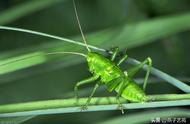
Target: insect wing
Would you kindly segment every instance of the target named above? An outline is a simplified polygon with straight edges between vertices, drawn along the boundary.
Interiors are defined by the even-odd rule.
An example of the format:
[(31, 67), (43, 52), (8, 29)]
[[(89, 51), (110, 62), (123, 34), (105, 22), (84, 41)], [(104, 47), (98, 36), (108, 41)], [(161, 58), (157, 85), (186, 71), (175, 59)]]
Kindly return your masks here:
[(109, 92), (112, 92), (120, 83), (124, 81), (124, 78), (123, 77), (120, 77), (116, 78), (108, 82), (107, 87), (109, 88), (107, 88)]

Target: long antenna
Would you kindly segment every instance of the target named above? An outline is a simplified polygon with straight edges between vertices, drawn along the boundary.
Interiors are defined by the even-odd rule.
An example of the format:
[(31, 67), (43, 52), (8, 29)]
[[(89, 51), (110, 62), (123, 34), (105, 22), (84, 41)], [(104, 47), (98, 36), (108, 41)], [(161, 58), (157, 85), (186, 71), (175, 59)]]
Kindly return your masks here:
[[(79, 55), (85, 57), (86, 57), (86, 55), (82, 53), (74, 52), (51, 52), (47, 53), (44, 53), (44, 55), (48, 55), (61, 54), (68, 54)], [(15, 59), (11, 61), (9, 61), (5, 63), (0, 64), (0, 66), (3, 66), (8, 64), (11, 63), (23, 60), (28, 59), (32, 57), (41, 56), (41, 54), (37, 55), (35, 55), (23, 57), (16, 59)]]
[(86, 55), (82, 53), (74, 52), (49, 52), (51, 53), (46, 53), (47, 55), (60, 54), (69, 54), (78, 55), (86, 57)]
[(76, 6), (75, 1), (76, 0), (73, 0), (74, 9), (77, 21), (81, 34), (84, 42), (88, 51), (91, 51), (88, 46), (83, 32), (82, 29), (79, 18)]

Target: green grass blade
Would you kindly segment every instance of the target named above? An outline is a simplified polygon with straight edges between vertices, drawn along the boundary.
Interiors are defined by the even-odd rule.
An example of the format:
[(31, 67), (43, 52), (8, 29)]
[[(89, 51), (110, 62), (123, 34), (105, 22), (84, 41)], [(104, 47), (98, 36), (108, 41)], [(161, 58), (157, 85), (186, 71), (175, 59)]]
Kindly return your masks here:
[(117, 27), (102, 31), (93, 33), (89, 35), (87, 35), (88, 41), (92, 42), (93, 43), (102, 43), (100, 44), (109, 48), (111, 43), (114, 46), (119, 46), (122, 48), (132, 48), (146, 44), (151, 42), (155, 42), (156, 40), (164, 38), (189, 29), (190, 29), (190, 13), (186, 13), (188, 14), (174, 15), (176, 16), (161, 17), (156, 19), (135, 23), (125, 24)]
[[(76, 99), (65, 99), (55, 100), (39, 101), (35, 102), (21, 103), (5, 105), (1, 105), (0, 108), (0, 117), (15, 117), (22, 116), (41, 115), (48, 114), (67, 113), (80, 112), (81, 110), (81, 106), (85, 105), (88, 98), (82, 98), (78, 99), (78, 105), (76, 105)], [(160, 101), (141, 103), (125, 103), (127, 102), (124, 98), (120, 98), (120, 100), (124, 107), (128, 109), (132, 109), (149, 108), (168, 107), (177, 106), (186, 106), (190, 105), (190, 94), (178, 95), (180, 94), (175, 94), (175, 98), (171, 98), (174, 100), (170, 101)], [(112, 110), (116, 110), (118, 105), (117, 102), (116, 97), (96, 97), (92, 98), (91, 102), (86, 111), (97, 111)], [(166, 98), (166, 94), (162, 97)], [(171, 100), (169, 96), (167, 100)], [(160, 94), (159, 99), (162, 98)], [(154, 95), (150, 96), (148, 97), (154, 97), (152, 96)], [(170, 95), (171, 94), (167, 95), (170, 96)]]
[(46, 55), (41, 52), (42, 53), (38, 52), (35, 52), (37, 53), (28, 54), (16, 57), (15, 57), (8, 59), (7, 59), (3, 61), (0, 60), (0, 75), (3, 74), (15, 71), (16, 70), (17, 70), (29, 67), (33, 65), (44, 63), (44, 62), (48, 60), (46, 60)]
[[(6, 122), (10, 122), (10, 121), (15, 123), (16, 124), (22, 123), (23, 122), (34, 118), (38, 116), (25, 116), (21, 117), (9, 117), (5, 118), (7, 117), (3, 118), (0, 117), (0, 123)], [(83, 96), (90, 90), (89, 88), (85, 88), (85, 89), (79, 91), (79, 93), (82, 97)], [(66, 98), (73, 97), (73, 92), (68, 92), (70, 93), (63, 94), (65, 95), (61, 97), (63, 98)], [(100, 88), (99, 90), (98, 88), (98, 91), (102, 91), (103, 89), (104, 88)]]
[(20, 18), (35, 12), (43, 9), (59, 2), (61, 2), (64, 0), (31, 0), (33, 1), (28, 1), (12, 8), (4, 11), (0, 13), (0, 25), (4, 25), (14, 21)]

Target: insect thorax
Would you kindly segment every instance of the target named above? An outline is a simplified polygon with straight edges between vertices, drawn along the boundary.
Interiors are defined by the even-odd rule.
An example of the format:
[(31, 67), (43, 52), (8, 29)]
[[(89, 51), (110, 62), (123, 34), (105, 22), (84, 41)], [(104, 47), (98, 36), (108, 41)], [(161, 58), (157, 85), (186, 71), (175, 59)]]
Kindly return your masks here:
[(94, 52), (89, 52), (87, 56), (87, 61), (89, 66), (90, 72), (94, 74), (95, 75), (101, 76), (100, 77), (102, 82), (105, 83), (106, 83), (124, 74), (122, 70), (117, 66), (116, 67), (115, 63), (108, 59), (104, 57), (104, 56)]

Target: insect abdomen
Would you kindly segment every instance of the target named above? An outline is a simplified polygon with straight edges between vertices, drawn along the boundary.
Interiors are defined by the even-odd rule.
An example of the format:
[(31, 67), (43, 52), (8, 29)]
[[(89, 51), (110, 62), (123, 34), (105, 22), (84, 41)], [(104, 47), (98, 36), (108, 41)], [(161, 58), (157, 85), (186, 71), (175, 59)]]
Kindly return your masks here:
[[(122, 97), (130, 101), (137, 102), (145, 102), (147, 101), (147, 97), (144, 91), (140, 88), (138, 84), (132, 80), (133, 81), (127, 82), (127, 86), (126, 87), (123, 91), (121, 95)], [(117, 92), (119, 91), (119, 88), (121, 88), (121, 84), (114, 90)]]

